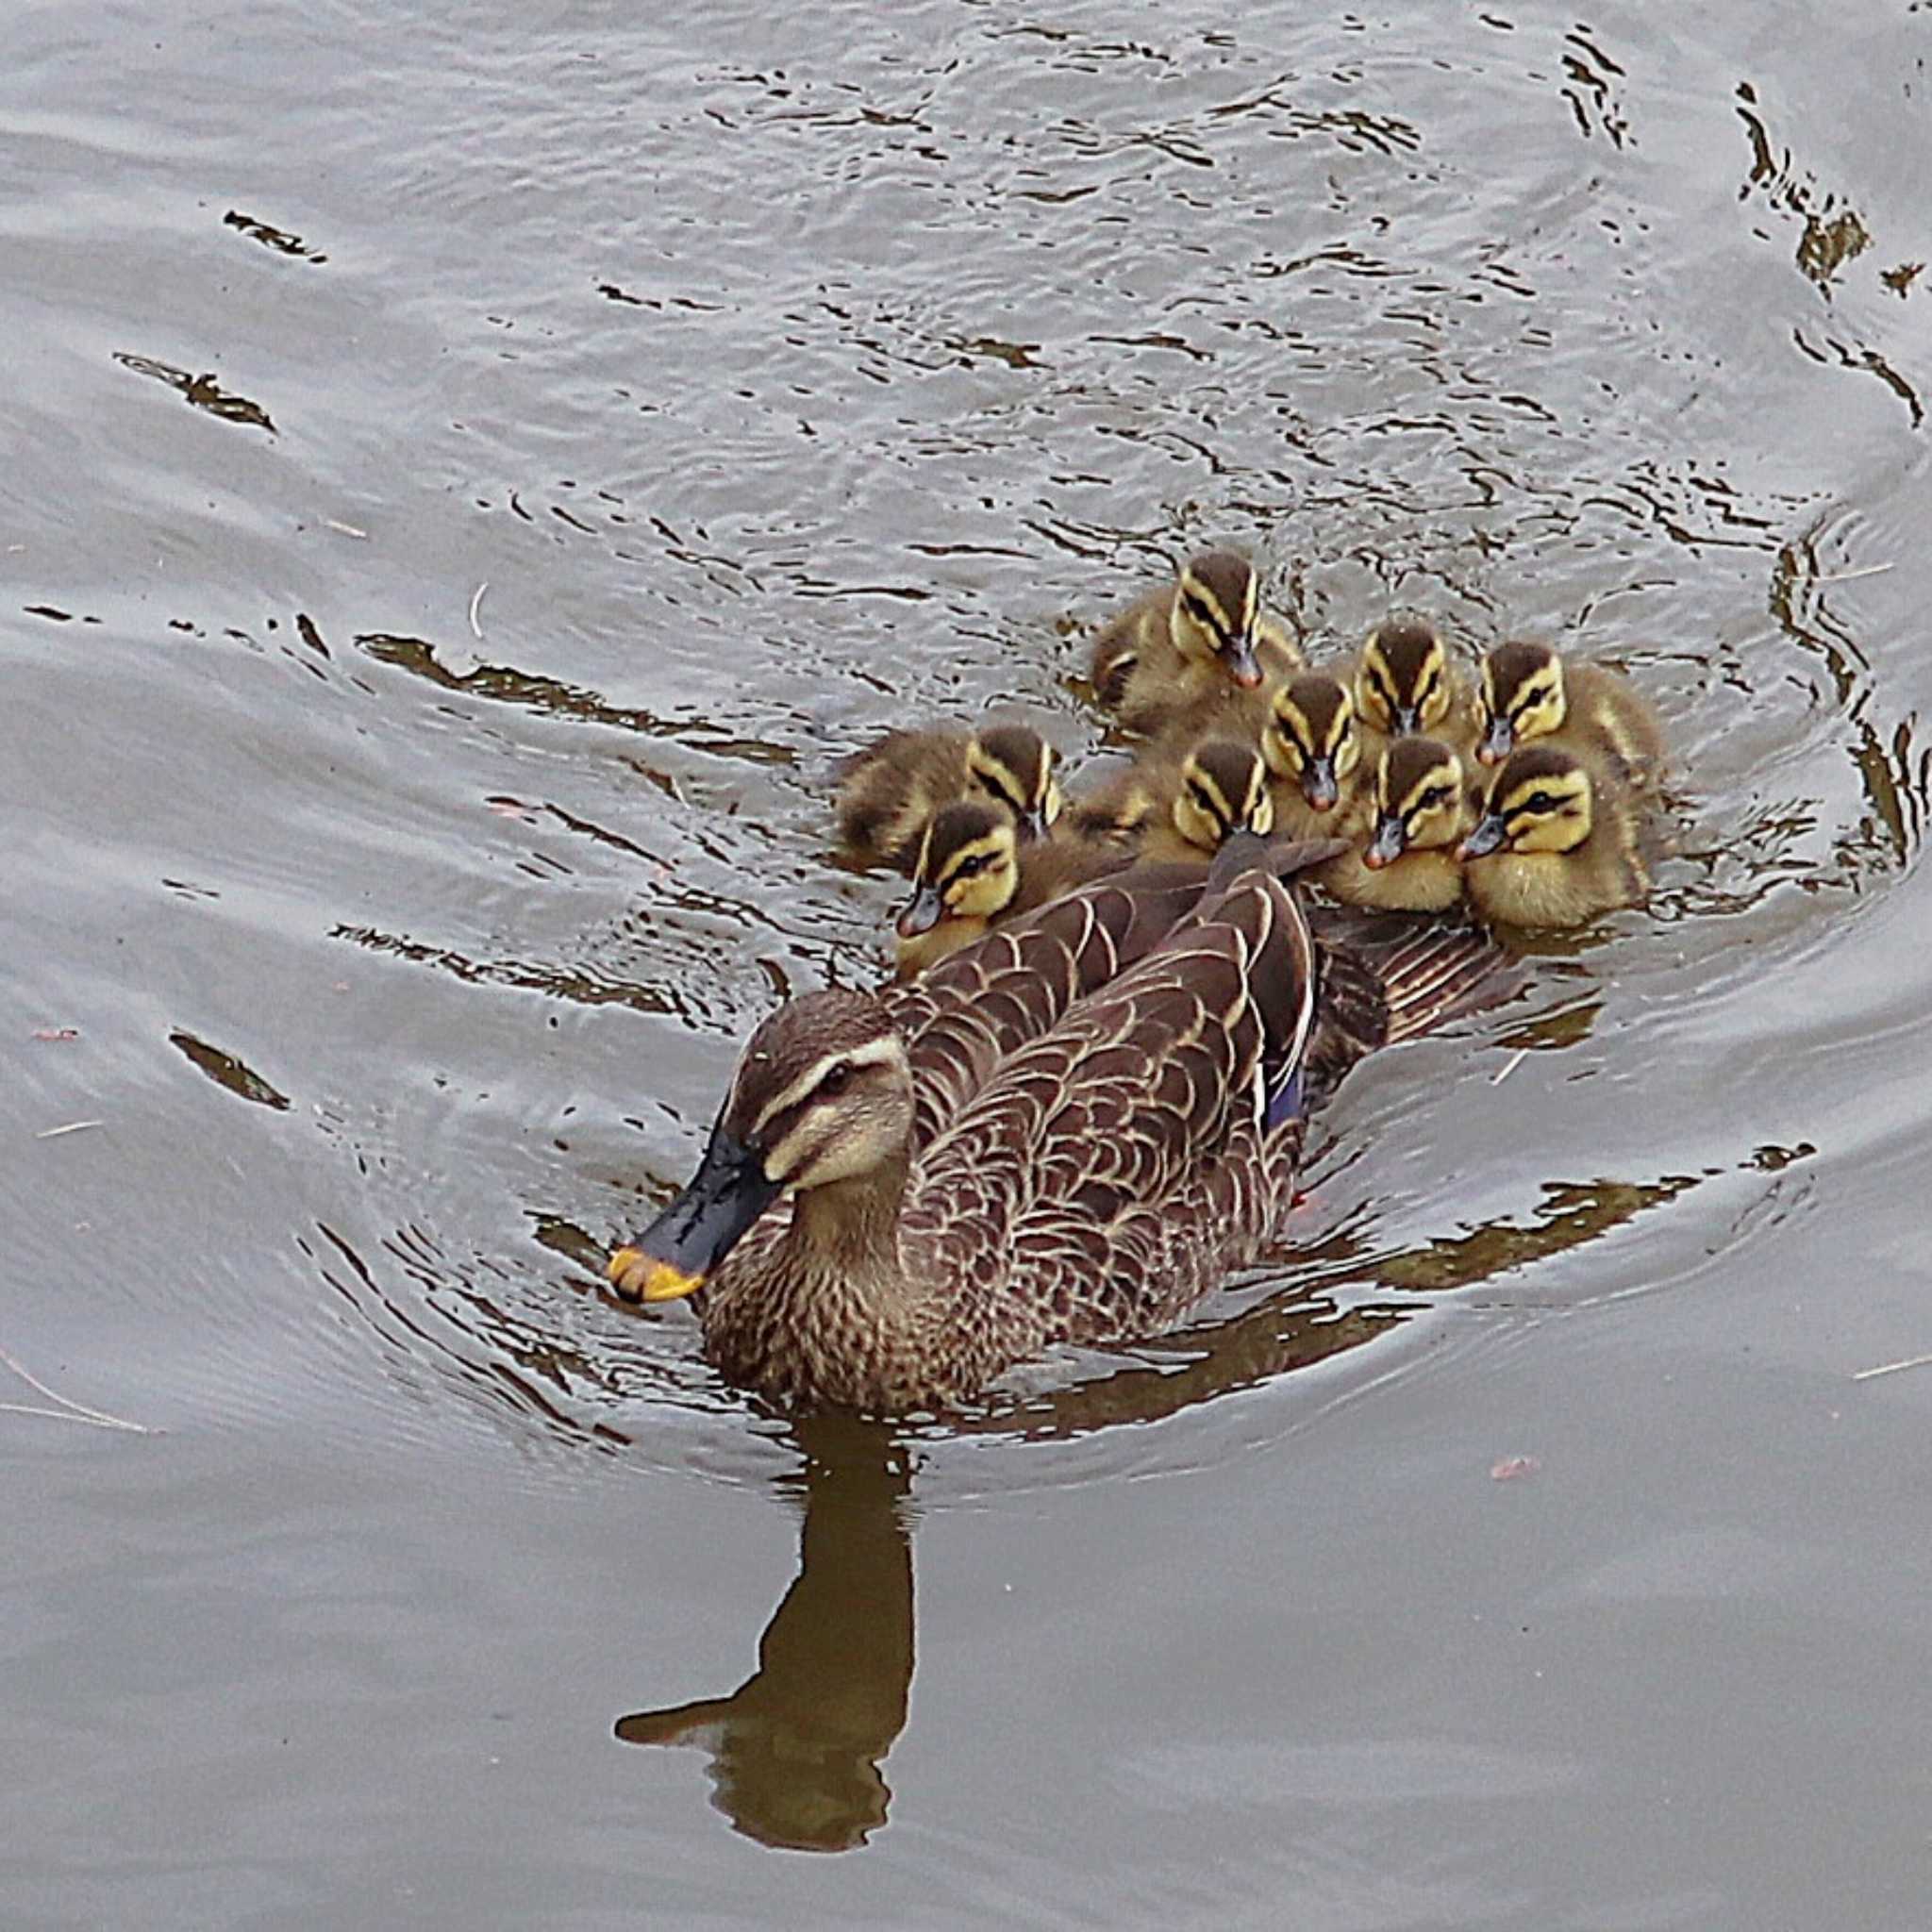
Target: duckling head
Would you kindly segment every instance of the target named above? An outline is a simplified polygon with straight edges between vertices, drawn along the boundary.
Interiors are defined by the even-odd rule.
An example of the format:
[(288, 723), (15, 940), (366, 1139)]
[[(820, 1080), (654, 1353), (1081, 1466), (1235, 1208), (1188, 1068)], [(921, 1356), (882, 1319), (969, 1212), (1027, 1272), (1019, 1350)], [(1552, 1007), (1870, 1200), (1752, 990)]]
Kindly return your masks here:
[(1361, 740), (1356, 727), (1354, 705), (1346, 686), (1330, 673), (1316, 671), (1298, 675), (1275, 693), (1260, 747), (1269, 768), (1283, 780), (1298, 785), (1307, 805), (1317, 811), (1327, 811), (1338, 804), (1341, 788), (1357, 767)]
[(1022, 840), (1042, 837), (1060, 813), (1064, 800), (1055, 774), (1058, 755), (1038, 731), (1024, 725), (994, 725), (974, 734), (967, 746), (968, 776), (978, 789), (1011, 813), (1018, 835)]
[(924, 836), (915, 872), (913, 895), (897, 917), (896, 929), (902, 939), (913, 939), (948, 918), (994, 918), (1010, 905), (1018, 887), (1017, 834), (1014, 823), (1002, 809), (975, 801), (959, 801), (946, 807), (933, 816)]
[(754, 1032), (741, 1058), (697, 1173), (636, 1241), (614, 1252), (606, 1273), (620, 1295), (655, 1303), (680, 1298), (703, 1287), (709, 1274), (781, 1191), (822, 1187), (873, 1173), (903, 1155), (913, 1124), (913, 1089), (905, 1045), (881, 1003), (870, 993), (835, 990), (803, 995), (783, 1005)]
[(1211, 853), (1236, 831), (1247, 830), (1265, 835), (1273, 828), (1274, 816), (1264, 760), (1256, 746), (1225, 739), (1208, 739), (1194, 747), (1186, 759), (1172, 811), (1174, 824), (1183, 838)]
[(1370, 631), (1365, 641), (1357, 679), (1356, 703), (1362, 716), (1378, 730), (1393, 736), (1429, 733), (1448, 716), (1454, 696), (1447, 656), (1434, 625), (1419, 615), (1398, 612)]
[(1476, 755), (1485, 765), (1500, 765), (1518, 744), (1560, 731), (1566, 719), (1567, 706), (1561, 659), (1550, 645), (1533, 641), (1510, 641), (1491, 651), (1482, 661), (1480, 683), (1482, 730)]
[(1472, 861), (1499, 852), (1558, 855), (1576, 850), (1590, 838), (1593, 824), (1592, 786), (1588, 769), (1570, 752), (1552, 744), (1532, 744), (1514, 751), (1491, 781), (1482, 815), (1458, 848), (1458, 858)]
[(1187, 658), (1202, 663), (1218, 663), (1237, 686), (1253, 690), (1262, 683), (1262, 671), (1255, 651), (1255, 632), (1258, 610), (1258, 582), (1252, 563), (1233, 552), (1214, 551), (1192, 557), (1178, 573), (1170, 627), (1176, 648)]
[(1451, 747), (1430, 738), (1406, 737), (1395, 740), (1387, 749), (1377, 778), (1375, 823), (1362, 862), (1373, 871), (1392, 863), (1408, 851), (1441, 847), (1454, 843), (1461, 828), (1464, 778), (1460, 759)]

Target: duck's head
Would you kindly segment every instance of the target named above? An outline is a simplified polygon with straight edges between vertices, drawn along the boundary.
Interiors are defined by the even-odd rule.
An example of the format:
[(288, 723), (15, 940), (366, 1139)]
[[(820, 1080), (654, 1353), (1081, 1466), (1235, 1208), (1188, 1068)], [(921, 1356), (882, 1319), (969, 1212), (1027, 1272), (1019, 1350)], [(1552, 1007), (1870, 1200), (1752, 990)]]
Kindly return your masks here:
[(1042, 837), (1059, 814), (1064, 801), (1055, 774), (1058, 755), (1038, 731), (1024, 725), (994, 725), (975, 733), (967, 743), (967, 763), (970, 779), (984, 793), (1011, 813), (1020, 839)]
[(1499, 853), (1559, 855), (1576, 850), (1590, 838), (1594, 823), (1592, 785), (1589, 771), (1579, 759), (1562, 747), (1546, 743), (1523, 746), (1512, 753), (1491, 782), (1481, 816), (1459, 847), (1458, 858), (1469, 861)]
[(1407, 851), (1438, 848), (1454, 843), (1462, 828), (1465, 780), (1460, 759), (1451, 747), (1434, 739), (1407, 736), (1389, 744), (1377, 775), (1375, 821), (1362, 862), (1373, 871), (1392, 863)]
[(1211, 854), (1235, 831), (1246, 830), (1264, 835), (1272, 830), (1274, 817), (1266, 765), (1257, 746), (1219, 738), (1203, 741), (1187, 755), (1172, 811), (1173, 822), (1183, 838)]
[(1499, 765), (1518, 744), (1560, 731), (1568, 715), (1562, 661), (1551, 645), (1534, 641), (1510, 641), (1491, 651), (1483, 660), (1480, 676), (1482, 728), (1476, 755), (1485, 765)]
[(1365, 641), (1357, 676), (1356, 703), (1362, 717), (1378, 730), (1393, 736), (1428, 733), (1447, 718), (1454, 700), (1452, 675), (1445, 649), (1433, 625), (1419, 615), (1398, 612), (1370, 631)]
[(1360, 738), (1356, 728), (1354, 705), (1346, 686), (1331, 673), (1314, 671), (1298, 675), (1275, 693), (1260, 742), (1267, 764), (1278, 777), (1297, 785), (1309, 807), (1318, 811), (1333, 809), (1359, 760)]
[(1170, 627), (1177, 650), (1195, 662), (1218, 664), (1238, 687), (1255, 690), (1262, 681), (1262, 671), (1254, 647), (1259, 595), (1257, 575), (1250, 561), (1232, 552), (1211, 551), (1191, 558), (1178, 573)]
[(970, 799), (946, 806), (932, 817), (924, 835), (915, 870), (913, 894), (897, 917), (896, 929), (901, 939), (914, 939), (948, 918), (993, 919), (1010, 904), (1018, 888), (1017, 833), (1014, 823), (1003, 810)]
[(606, 1272), (619, 1293), (629, 1299), (656, 1303), (681, 1298), (703, 1287), (708, 1275), (783, 1191), (821, 1187), (874, 1171), (904, 1151), (914, 1121), (912, 1083), (905, 1045), (881, 1003), (869, 993), (829, 990), (791, 1000), (759, 1025), (744, 1049), (695, 1175), (635, 1242), (614, 1252)]

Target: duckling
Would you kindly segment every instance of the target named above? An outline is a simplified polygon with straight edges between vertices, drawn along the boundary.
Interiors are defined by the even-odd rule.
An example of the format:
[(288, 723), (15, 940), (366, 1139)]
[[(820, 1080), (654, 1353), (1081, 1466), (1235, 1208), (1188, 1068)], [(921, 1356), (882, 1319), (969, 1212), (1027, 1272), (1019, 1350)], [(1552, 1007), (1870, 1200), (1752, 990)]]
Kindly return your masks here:
[(1071, 808), (1067, 816), (1078, 837), (1137, 851), (1140, 859), (1158, 862), (1201, 859), (1211, 856), (1237, 829), (1269, 834), (1275, 818), (1266, 765), (1255, 744), (1229, 739), (1207, 738), (1195, 742), (1180, 759), (1157, 756), (1140, 760)]
[(1055, 773), (1058, 755), (1037, 731), (1026, 725), (1000, 724), (972, 732), (895, 729), (843, 762), (836, 799), (840, 840), (855, 857), (910, 873), (926, 825), (937, 809), (963, 796), (989, 800), (1009, 811), (1021, 839), (1042, 838), (1061, 811), (1062, 796)]
[(1451, 661), (1433, 624), (1416, 613), (1401, 612), (1391, 616), (1369, 632), (1357, 664), (1354, 697), (1358, 714), (1369, 726), (1389, 736), (1430, 735), (1460, 751), (1474, 744), (1475, 724), (1465, 683)]
[(1259, 741), (1262, 754), (1273, 776), (1276, 829), (1290, 837), (1352, 836), (1366, 821), (1373, 798), (1374, 780), (1387, 740), (1362, 723), (1345, 683), (1331, 672), (1317, 669), (1301, 673), (1276, 691)]
[(1620, 674), (1588, 660), (1565, 658), (1545, 642), (1519, 640), (1497, 645), (1483, 659), (1480, 675), (1477, 756), (1484, 765), (1500, 765), (1519, 744), (1558, 735), (1580, 745), (1586, 755), (1638, 789), (1654, 785), (1665, 751), (1661, 728), (1653, 708)]
[(1098, 702), (1130, 730), (1149, 735), (1216, 722), (1221, 712), (1242, 713), (1242, 699), (1303, 667), (1303, 655), (1285, 625), (1259, 609), (1259, 584), (1252, 563), (1232, 552), (1215, 551), (1195, 556), (1181, 566), (1174, 588), (1153, 591), (1102, 628), (1093, 642), (1091, 677)]
[(1465, 888), (1455, 848), (1474, 820), (1472, 790), (1457, 752), (1442, 741), (1424, 737), (1400, 737), (1390, 742), (1375, 779), (1372, 830), (1366, 845), (1329, 861), (1315, 876), (1334, 896), (1350, 905), (1390, 910), (1441, 911), (1457, 904)]
[(1649, 890), (1648, 871), (1640, 846), (1638, 819), (1625, 784), (1607, 770), (1557, 741), (1539, 741), (1515, 749), (1491, 780), (1480, 818), (1459, 845), (1470, 902), (1485, 920), (1525, 927), (1574, 927), (1611, 909), (1644, 903)]
[(941, 808), (925, 827), (913, 874), (914, 891), (896, 919), (897, 977), (906, 981), (983, 935), (993, 923), (1044, 905), (1085, 883), (1132, 863), (1132, 852), (1072, 841), (1035, 841), (1022, 845), (1012, 817), (996, 807), (975, 800), (958, 800)]

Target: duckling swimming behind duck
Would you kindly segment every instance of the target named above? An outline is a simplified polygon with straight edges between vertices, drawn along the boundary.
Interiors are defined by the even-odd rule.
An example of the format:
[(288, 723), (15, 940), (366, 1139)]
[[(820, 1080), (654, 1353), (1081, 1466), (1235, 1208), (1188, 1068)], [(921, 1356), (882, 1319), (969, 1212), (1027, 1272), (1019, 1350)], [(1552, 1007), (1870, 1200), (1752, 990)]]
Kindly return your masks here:
[(1331, 672), (1318, 669), (1299, 674), (1276, 691), (1260, 740), (1261, 752), (1274, 778), (1275, 829), (1291, 837), (1351, 836), (1368, 814), (1385, 738), (1368, 730), (1357, 715), (1346, 683)]
[(908, 980), (980, 937), (995, 923), (1035, 908), (1131, 862), (1131, 851), (1070, 841), (1034, 841), (1022, 845), (1011, 816), (991, 805), (961, 799), (935, 813), (924, 833), (913, 871), (913, 893), (896, 918), (897, 974)]
[(1174, 588), (1152, 591), (1101, 629), (1093, 642), (1091, 679), (1099, 704), (1129, 730), (1150, 735), (1192, 733), (1241, 709), (1241, 697), (1301, 668), (1303, 655), (1285, 626), (1260, 609), (1258, 579), (1251, 562), (1232, 552), (1214, 551), (1195, 556), (1182, 566)]
[(1517, 639), (1495, 647), (1483, 659), (1480, 675), (1477, 756), (1484, 765), (1500, 765), (1517, 746), (1557, 735), (1580, 746), (1585, 754), (1637, 789), (1655, 784), (1664, 758), (1662, 728), (1652, 707), (1619, 673), (1587, 660), (1562, 658), (1549, 643)]
[(1390, 741), (1375, 781), (1374, 815), (1367, 845), (1330, 861), (1316, 875), (1322, 886), (1346, 904), (1389, 910), (1442, 911), (1457, 904), (1465, 888), (1455, 848), (1474, 820), (1470, 783), (1457, 751), (1441, 741), (1424, 737), (1401, 737)]
[(1627, 788), (1614, 774), (1564, 745), (1544, 740), (1514, 750), (1491, 782), (1481, 816), (1459, 846), (1470, 901), (1484, 920), (1519, 926), (1562, 928), (1580, 925), (1611, 909), (1642, 904), (1649, 894), (1649, 874), (1640, 844), (1640, 824)]
[(1430, 735), (1461, 751), (1474, 743), (1474, 723), (1465, 683), (1450, 658), (1434, 625), (1416, 613), (1403, 612), (1391, 615), (1369, 632), (1357, 662), (1354, 695), (1357, 713), (1370, 727), (1388, 736)]
[(1115, 778), (1072, 806), (1066, 817), (1076, 836), (1135, 851), (1145, 860), (1165, 861), (1207, 858), (1239, 829), (1266, 834), (1274, 828), (1274, 815), (1265, 765), (1256, 746), (1229, 739), (1207, 738), (1191, 746), (1182, 758), (1154, 756), (1137, 761)]
[(1063, 802), (1056, 775), (1057, 755), (1037, 730), (1024, 724), (992, 724), (974, 732), (897, 729), (848, 758), (841, 768), (836, 803), (841, 841), (856, 858), (910, 871), (928, 821), (940, 808), (964, 797), (992, 802), (1009, 813), (1021, 839), (1042, 837), (1058, 815)]

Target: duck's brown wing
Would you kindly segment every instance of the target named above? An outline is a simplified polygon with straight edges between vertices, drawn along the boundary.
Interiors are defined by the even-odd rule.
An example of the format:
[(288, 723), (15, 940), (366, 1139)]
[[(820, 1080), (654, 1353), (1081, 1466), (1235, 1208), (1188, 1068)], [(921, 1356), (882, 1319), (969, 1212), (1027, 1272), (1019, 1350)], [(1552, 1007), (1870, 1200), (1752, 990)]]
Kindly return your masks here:
[(902, 1224), (906, 1242), (925, 1247), (929, 1270), (958, 1289), (968, 1350), (988, 1361), (1013, 1359), (1053, 1340), (1116, 1340), (1161, 1328), (1249, 1256), (1274, 1224), (1300, 1142), (1300, 1114), (1271, 1127), (1270, 1106), (1297, 1064), (1313, 1020), (1315, 966), (1311, 936), (1290, 890), (1259, 867), (1224, 887), (1148, 954), (1008, 1058), (919, 1158)]
[(1522, 987), (1524, 972), (1487, 934), (1474, 927), (1416, 913), (1370, 915), (1324, 909), (1310, 914), (1318, 953), (1318, 1009), (1307, 1055), (1307, 1098), (1310, 1108), (1323, 1104), (1356, 1061), (1383, 1046), (1398, 1043), (1504, 1001)]
[(881, 992), (908, 1046), (915, 1081), (914, 1149), (925, 1145), (974, 1094), (1008, 1055), (1053, 1026), (1073, 1007), (1151, 950), (1198, 902), (1206, 875), (1199, 868), (1142, 866), (1093, 883), (1025, 917), (1008, 923), (934, 967), (916, 981)]

